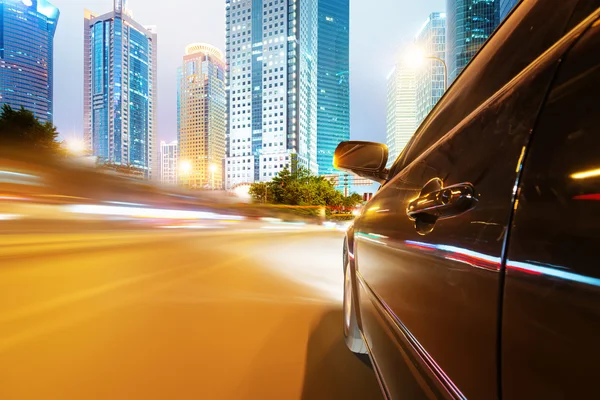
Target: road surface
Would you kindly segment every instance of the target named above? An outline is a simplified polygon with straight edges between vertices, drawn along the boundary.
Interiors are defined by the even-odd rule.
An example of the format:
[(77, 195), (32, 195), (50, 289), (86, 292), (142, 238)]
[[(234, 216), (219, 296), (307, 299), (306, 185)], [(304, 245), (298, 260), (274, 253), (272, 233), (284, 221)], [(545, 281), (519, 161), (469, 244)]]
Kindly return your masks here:
[(64, 229), (54, 234), (32, 231), (26, 234), (4, 234), (0, 246), (0, 399), (381, 399), (372, 369), (344, 348), (342, 333), (341, 301), (343, 280), (340, 257), (342, 233), (322, 229), (257, 225), (244, 229), (242, 225), (225, 229), (161, 229), (138, 231), (113, 230), (72, 233)]

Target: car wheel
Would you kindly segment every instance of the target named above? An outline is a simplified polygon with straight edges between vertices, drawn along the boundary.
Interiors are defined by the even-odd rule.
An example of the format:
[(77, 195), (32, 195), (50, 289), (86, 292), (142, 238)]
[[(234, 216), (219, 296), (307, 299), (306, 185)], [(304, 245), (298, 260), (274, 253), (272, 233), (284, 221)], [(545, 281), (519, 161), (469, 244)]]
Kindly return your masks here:
[(367, 353), (366, 346), (362, 338), (358, 325), (354, 307), (353, 290), (351, 270), (349, 260), (346, 253), (344, 256), (345, 265), (344, 272), (344, 297), (343, 304), (344, 330), (345, 342), (348, 348), (354, 353), (365, 354)]

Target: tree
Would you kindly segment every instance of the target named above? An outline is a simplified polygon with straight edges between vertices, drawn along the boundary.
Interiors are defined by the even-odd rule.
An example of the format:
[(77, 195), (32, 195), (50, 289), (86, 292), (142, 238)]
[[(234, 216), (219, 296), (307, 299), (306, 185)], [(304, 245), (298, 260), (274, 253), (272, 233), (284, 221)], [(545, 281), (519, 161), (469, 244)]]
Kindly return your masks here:
[(102, 160), (97, 164), (99, 168), (104, 169), (113, 170), (120, 174), (132, 176), (140, 176), (140, 177), (144, 175), (144, 170), (134, 165), (130, 164), (123, 164), (125, 165), (116, 164), (110, 161)]
[(258, 182), (251, 185), (249, 193), (255, 201), (265, 203), (302, 206), (322, 206), (330, 208), (353, 207), (362, 202), (362, 197), (354, 192), (351, 196), (346, 197), (339, 191), (336, 190), (333, 182), (321, 176), (315, 176), (307, 169), (299, 165), (293, 172), (286, 167), (276, 176), (270, 182)]
[(362, 203), (364, 198), (360, 195), (356, 193), (352, 193), (352, 194), (344, 199), (345, 201), (344, 206), (346, 207), (353, 208)]
[(57, 154), (61, 152), (60, 143), (57, 142), (58, 133), (55, 127), (50, 122), (42, 123), (37, 120), (32, 112), (23, 108), (15, 111), (9, 104), (4, 104), (0, 113), (0, 147), (10, 147), (27, 150), (32, 150)]
[(255, 200), (262, 203), (266, 203), (268, 199), (269, 193), (268, 194), (269, 189), (268, 184), (264, 182), (257, 182), (252, 184), (249, 190), (249, 193), (252, 197)]

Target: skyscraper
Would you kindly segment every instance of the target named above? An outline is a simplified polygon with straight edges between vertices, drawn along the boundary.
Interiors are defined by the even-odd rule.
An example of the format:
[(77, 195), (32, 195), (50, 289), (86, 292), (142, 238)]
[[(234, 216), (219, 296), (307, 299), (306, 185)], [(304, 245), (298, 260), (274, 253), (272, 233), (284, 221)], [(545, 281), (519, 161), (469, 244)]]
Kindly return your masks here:
[(178, 141), (173, 141), (167, 144), (165, 141), (161, 141), (159, 151), (159, 170), (160, 182), (164, 184), (175, 185), (178, 183)]
[(317, 159), (320, 175), (337, 173), (333, 166), (333, 154), (339, 142), (349, 140), (350, 136), (349, 51), (349, 0), (318, 0), (318, 61), (317, 126)]
[(132, 18), (124, 0), (114, 0), (114, 11), (102, 15), (98, 15), (86, 10), (84, 14), (84, 137), (87, 145), (95, 155), (104, 160), (120, 165), (130, 164), (144, 171), (146, 177), (152, 178), (153, 145), (156, 127), (157, 61), (156, 34), (154, 28), (142, 26)]
[(228, 111), (226, 175), (227, 189), (241, 183), (271, 179), (286, 166), (293, 168), (297, 165), (304, 166), (317, 174), (317, 43), (318, 15), (317, 0), (226, 0), (226, 26)]
[(59, 16), (59, 10), (46, 0), (5, 0), (0, 2), (0, 104), (7, 104), (16, 109), (23, 107), (33, 112), (36, 117), (42, 122), (52, 122), (53, 118), (53, 40)]
[[(426, 59), (424, 64), (416, 71), (416, 125), (418, 126), (432, 109), (444, 93), (444, 66), (439, 60), (433, 59)], [(439, 13), (431, 13), (415, 37), (415, 44), (417, 48), (427, 56), (436, 57), (445, 60), (445, 49), (446, 17), (445, 13)]]
[(446, 60), (448, 67), (449, 83), (451, 83), (460, 73), (475, 54), (496, 28), (499, 23), (499, 6), (500, 0), (447, 0), (447, 17), (446, 56)]
[(389, 164), (391, 165), (402, 151), (411, 138), (415, 131), (417, 126), (416, 115), (417, 111), (416, 98), (416, 75), (417, 71), (413, 68), (403, 63), (398, 63), (388, 76), (387, 109), (387, 134), (386, 141), (389, 151)]
[(178, 104), (179, 112), (178, 126), (179, 158), (183, 168), (179, 176), (180, 182), (189, 187), (196, 188), (208, 187), (220, 189), (223, 185), (222, 163), (226, 153), (226, 103), (225, 80), (225, 64), (222, 52), (215, 47), (207, 44), (197, 43), (186, 47), (182, 66), (178, 74), (180, 78), (178, 90), (179, 96)]
[(500, 21), (502, 21), (508, 14), (517, 4), (521, 0), (500, 0)]

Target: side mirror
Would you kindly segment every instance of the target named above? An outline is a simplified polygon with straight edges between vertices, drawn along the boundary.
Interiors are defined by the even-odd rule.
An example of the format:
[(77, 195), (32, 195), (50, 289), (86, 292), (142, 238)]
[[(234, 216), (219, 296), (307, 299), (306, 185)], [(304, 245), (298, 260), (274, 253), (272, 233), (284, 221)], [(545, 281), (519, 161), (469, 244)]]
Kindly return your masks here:
[(388, 159), (388, 149), (386, 145), (374, 142), (358, 141), (346, 141), (339, 144), (336, 149), (334, 155), (334, 167), (340, 170), (351, 172), (359, 176), (382, 183), (386, 180), (387, 176), (386, 164)]

